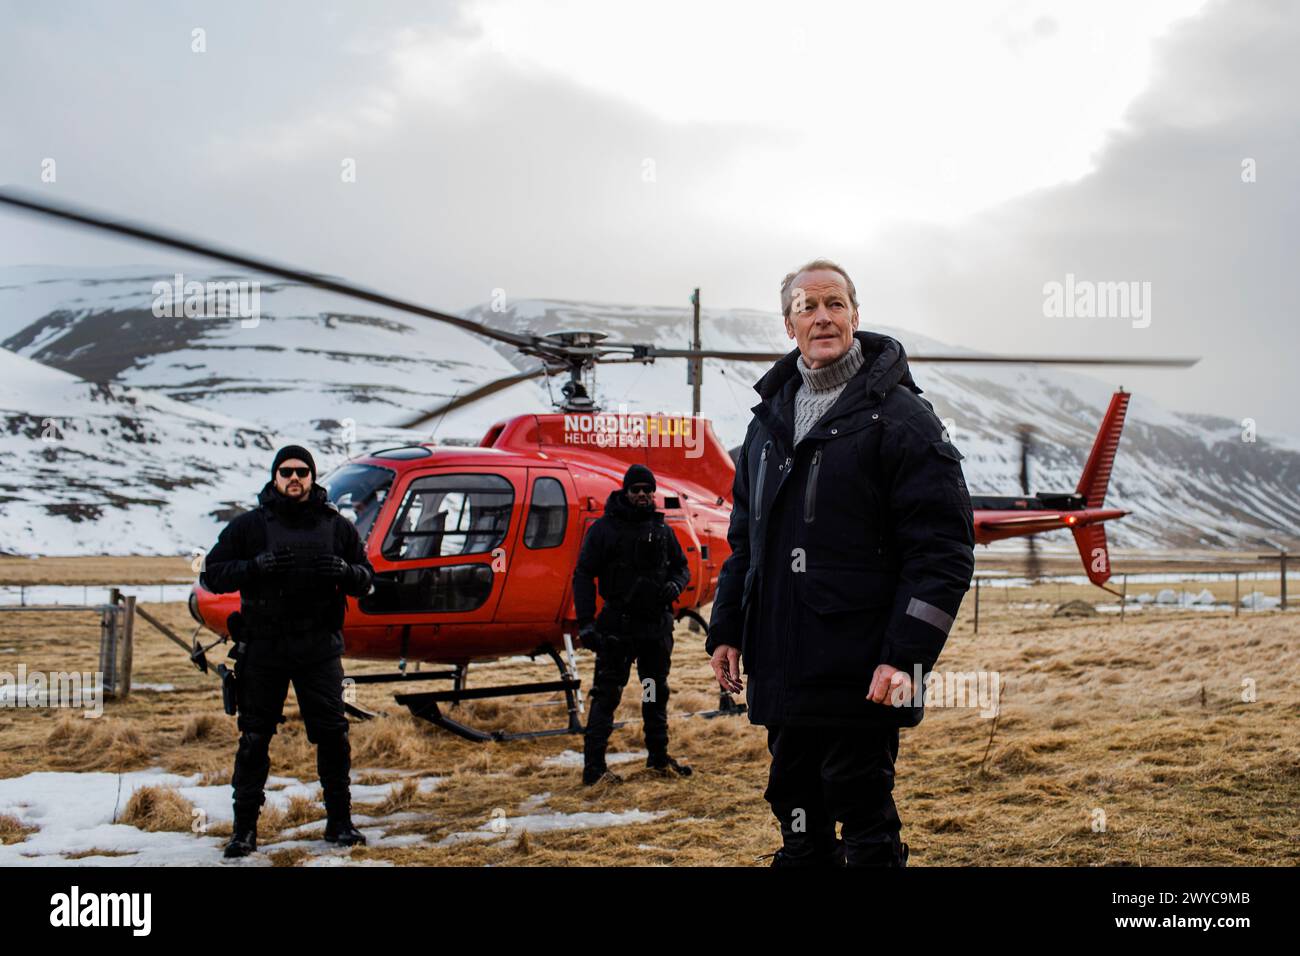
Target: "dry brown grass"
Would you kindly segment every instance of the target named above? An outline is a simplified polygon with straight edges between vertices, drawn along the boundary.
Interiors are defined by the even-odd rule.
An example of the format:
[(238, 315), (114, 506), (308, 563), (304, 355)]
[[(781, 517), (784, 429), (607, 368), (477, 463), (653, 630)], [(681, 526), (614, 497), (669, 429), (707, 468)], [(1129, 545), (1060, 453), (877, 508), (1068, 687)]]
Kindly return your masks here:
[(182, 583), (195, 580), (195, 575), (190, 566), (191, 558), (147, 556), (123, 557), (83, 556), (79, 557), (49, 556), (36, 558), (0, 556), (0, 585), (22, 585), (39, 584), (78, 585)]
[(190, 832), (194, 819), (194, 806), (174, 788), (150, 786), (136, 788), (116, 821), (150, 832)]
[(293, 827), (323, 819), (325, 815), (319, 800), (320, 794), (316, 793), (311, 797), (296, 795), (290, 798), (288, 804), (281, 813), (281, 828)]
[(218, 731), (220, 724), (217, 715), (206, 713), (193, 715), (187, 720), (183, 729), (181, 739), (184, 744), (212, 738)]
[(37, 828), (24, 825), (20, 820), (11, 815), (0, 815), (0, 844), (6, 844), (22, 842), (32, 833), (36, 832)]
[(269, 851), (268, 856), (274, 867), (294, 867), (304, 862), (313, 855), (304, 847), (294, 847), (287, 849)]
[(396, 813), (410, 810), (415, 805), (420, 794), (418, 780), (408, 778), (392, 786), (387, 797), (382, 801), (367, 808), (367, 813), (372, 816), (388, 816)]
[[(1127, 618), (1052, 619), (1049, 607), (1022, 611), (985, 589), (978, 636), (973, 633), (969, 598), (939, 664), (944, 671), (992, 670), (1003, 677), (1003, 707), (990, 748), (991, 721), (969, 709), (932, 708), (920, 727), (903, 732), (895, 794), (915, 865), (1028, 864), (1107, 865), (1300, 864), (1294, 819), (1300, 788), (1295, 726), (1300, 713), (1300, 615), (1152, 612)], [(614, 766), (624, 784), (583, 789), (577, 767), (547, 765), (547, 758), (582, 747), (580, 738), (562, 737), (484, 745), (469, 743), (415, 719), (392, 702), (390, 685), (360, 685), (359, 704), (386, 716), (352, 728), (354, 763), (368, 783), (392, 783), (398, 770), (411, 775), (365, 813), (418, 812), (386, 832), (423, 834), (421, 846), (354, 849), (354, 859), (437, 865), (749, 865), (779, 845), (777, 827), (761, 797), (768, 770), (765, 731), (741, 718), (674, 718), (672, 751), (698, 771), (689, 779), (664, 779), (646, 771), (641, 760)], [(38, 770), (136, 770), (157, 765), (170, 772), (202, 774), (207, 784), (227, 784), (237, 736), (233, 719), (221, 713), (218, 683), (194, 670), (176, 647), (140, 624), (136, 652), (136, 680), (176, 685), (175, 691), (110, 702), (99, 721), (45, 711), (0, 710), (0, 777)], [(21, 661), (34, 670), (90, 669), (96, 660), (96, 616), (31, 613), (0, 618), (0, 645), (21, 651), (0, 658), (0, 669)], [(700, 636), (681, 626), (672, 675), (672, 713), (717, 706)], [(452, 711), (461, 720), (516, 730), (563, 724), (560, 702), (480, 701)], [(663, 813), (653, 821), (592, 829), (520, 833), (516, 820), (526, 813), (627, 812), (635, 810)], [(315, 759), (290, 694), (289, 719), (271, 745), (273, 774), (315, 781)], [(471, 686), (548, 679), (547, 665), (513, 661), (471, 667)], [(264, 844), (322, 812), (303, 801), (261, 815), (258, 837)], [(506, 818), (507, 832), (498, 839), (434, 846), (449, 835), (477, 830), (497, 817)], [(1095, 590), (1051, 583), (1027, 595), (1045, 602), (1102, 597)], [(183, 605), (148, 605), (184, 636), (193, 630)], [(611, 752), (642, 749), (639, 723), (614, 731)], [(639, 693), (631, 682), (617, 717), (639, 718)], [(276, 853), (276, 863), (300, 864), (311, 852), (295, 849)], [(433, 792), (417, 791), (416, 777), (442, 777)], [(351, 671), (386, 671), (388, 664), (348, 662)], [(591, 654), (579, 655), (584, 688), (590, 684)], [(1257, 701), (1243, 701), (1243, 679), (1255, 680)], [(224, 837), (229, 826), (214, 824), (207, 833)]]
[(107, 717), (92, 719), (66, 713), (61, 714), (45, 738), (45, 743), (52, 765), (58, 769), (123, 771), (148, 760), (152, 750), (140, 728), (119, 718)]

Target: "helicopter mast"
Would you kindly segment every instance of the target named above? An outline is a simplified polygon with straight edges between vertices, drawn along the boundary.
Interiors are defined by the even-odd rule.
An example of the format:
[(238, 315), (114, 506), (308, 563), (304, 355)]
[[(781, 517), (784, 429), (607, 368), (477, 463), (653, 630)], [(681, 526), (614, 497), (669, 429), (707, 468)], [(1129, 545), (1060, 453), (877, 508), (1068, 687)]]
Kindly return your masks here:
[[(692, 387), (692, 413), (693, 417), (699, 417), (701, 409), (701, 394), (703, 370), (703, 361), (702, 357), (697, 356), (688, 360), (688, 380)], [(693, 306), (693, 337), (691, 347), (697, 353), (701, 348), (700, 319), (700, 289), (696, 286), (690, 298)]]

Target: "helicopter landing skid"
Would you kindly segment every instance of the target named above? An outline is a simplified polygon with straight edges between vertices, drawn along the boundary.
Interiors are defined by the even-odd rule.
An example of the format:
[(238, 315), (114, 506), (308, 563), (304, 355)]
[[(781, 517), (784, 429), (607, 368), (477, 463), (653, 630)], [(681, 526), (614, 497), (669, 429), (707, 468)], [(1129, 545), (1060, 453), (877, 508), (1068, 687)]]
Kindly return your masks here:
[[(438, 675), (423, 675), (427, 678), (453, 679), (453, 689), (395, 695), (396, 702), (407, 707), (413, 715), (473, 742), (496, 742), (583, 733), (584, 728), (578, 717), (577, 691), (581, 682), (569, 672), (556, 649), (548, 645), (538, 650), (550, 656), (559, 671), (562, 679), (555, 681), (476, 688), (465, 688), (463, 669)], [(525, 732), (484, 731), (471, 727), (446, 715), (440, 708), (441, 703), (455, 704), (467, 700), (557, 692), (564, 692), (568, 716), (567, 727)]]

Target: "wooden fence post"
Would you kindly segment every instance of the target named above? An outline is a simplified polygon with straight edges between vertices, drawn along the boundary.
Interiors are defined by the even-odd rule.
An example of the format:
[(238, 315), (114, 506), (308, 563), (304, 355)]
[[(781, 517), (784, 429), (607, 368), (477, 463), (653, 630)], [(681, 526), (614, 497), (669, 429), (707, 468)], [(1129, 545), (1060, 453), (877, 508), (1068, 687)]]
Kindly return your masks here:
[(121, 638), (122, 644), (118, 699), (124, 700), (129, 698), (131, 688), (133, 657), (133, 642), (136, 596), (125, 596), (123, 606), (123, 624)]
[(103, 691), (106, 697), (114, 697), (116, 693), (116, 662), (121, 621), (119, 603), (119, 589), (111, 588), (109, 594), (109, 602), (102, 608), (101, 627), (101, 639), (99, 669), (102, 675)]

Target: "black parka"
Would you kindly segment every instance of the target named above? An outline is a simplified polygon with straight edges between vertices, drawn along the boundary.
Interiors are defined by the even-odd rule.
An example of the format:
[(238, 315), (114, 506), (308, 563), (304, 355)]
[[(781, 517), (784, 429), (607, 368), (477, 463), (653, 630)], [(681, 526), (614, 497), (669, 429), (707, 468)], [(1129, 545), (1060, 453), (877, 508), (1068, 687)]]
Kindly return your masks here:
[[(594, 619), (603, 632), (638, 637), (659, 637), (671, 632), (672, 620), (669, 604), (658, 597), (665, 583), (675, 583), (679, 594), (690, 581), (689, 565), (674, 531), (666, 524), (664, 513), (651, 509), (638, 509), (629, 502), (623, 489), (614, 489), (607, 498), (603, 515), (592, 524), (584, 537), (573, 579), (575, 611), (580, 626)], [(599, 617), (595, 619), (596, 578), (604, 607)]]
[(764, 725), (913, 726), (923, 718), (922, 708), (874, 703), (864, 700), (876, 666), (886, 662), (914, 678), (916, 664), (926, 674), (936, 662), (974, 571), (972, 510), (957, 450), (945, 437), (944, 428), (911, 378), (902, 344), (889, 336), (857, 331), (865, 362), (832, 406), (793, 448), (793, 397), (801, 384), (796, 349), (780, 360), (754, 387), (761, 397), (743, 443), (733, 485), (734, 500), (728, 537), (731, 553), (721, 570), (706, 647), (710, 654), (722, 643), (741, 648), (750, 719)]
[[(255, 655), (266, 660), (273, 644), (274, 656), (288, 663), (304, 663), (342, 654), (345, 648), (341, 632), (346, 608), (345, 595), (361, 596), (369, 592), (374, 573), (354, 525), (329, 502), (323, 486), (313, 484), (306, 502), (290, 501), (269, 482), (258, 495), (259, 506), (234, 518), (222, 531), (217, 542), (205, 559), (200, 583), (214, 593), (240, 592), (241, 604), (238, 638), (262, 644)], [(292, 571), (266, 579), (259, 577), (251, 566), (258, 553), (273, 549), (285, 542), (295, 552), (299, 566)], [(320, 577), (312, 569), (312, 562), (320, 554), (335, 554), (364, 572), (346, 580), (347, 584)]]

